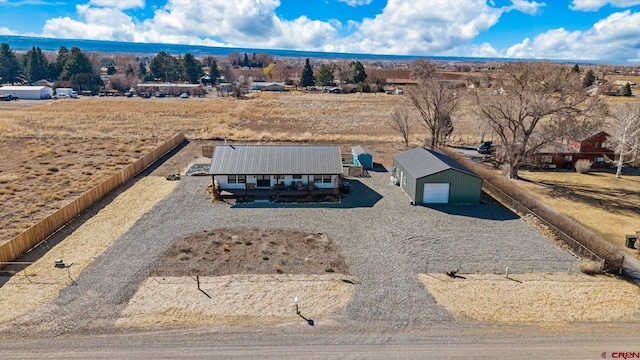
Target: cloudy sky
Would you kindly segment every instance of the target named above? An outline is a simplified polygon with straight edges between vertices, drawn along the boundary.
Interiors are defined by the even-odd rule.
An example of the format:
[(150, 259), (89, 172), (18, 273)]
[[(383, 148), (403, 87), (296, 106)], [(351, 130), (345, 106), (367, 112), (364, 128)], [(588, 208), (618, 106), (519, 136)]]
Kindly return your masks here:
[(152, 42), (253, 48), (407, 55), (532, 58), (579, 60), (629, 61), (640, 62), (640, 0), (112, 0), (0, 0), (0, 35), (18, 35), (140, 42)]

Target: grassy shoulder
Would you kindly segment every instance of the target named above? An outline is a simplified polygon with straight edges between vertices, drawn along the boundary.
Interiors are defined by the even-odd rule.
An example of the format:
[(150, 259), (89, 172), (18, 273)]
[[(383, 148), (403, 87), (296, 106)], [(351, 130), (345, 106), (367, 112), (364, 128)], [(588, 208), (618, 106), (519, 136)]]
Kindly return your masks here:
[[(75, 278), (141, 217), (175, 188), (176, 182), (168, 181), (161, 177), (145, 177), (115, 199), (77, 229), (63, 241), (51, 249), (33, 264), (28, 267), (22, 272), (10, 278), (0, 289), (0, 306), (3, 310), (0, 314), (0, 323), (11, 320), (31, 312), (41, 305), (51, 300), (64, 288), (70, 284), (70, 278)], [(67, 270), (54, 268), (55, 259), (61, 259), (66, 262), (74, 264)], [(28, 277), (22, 276), (26, 273)]]
[(515, 274), (506, 279), (504, 275), (484, 274), (464, 274), (465, 279), (454, 279), (442, 274), (419, 274), (419, 278), (433, 295), (437, 302), (460, 319), (469, 320), (514, 323), (563, 324), (569, 322), (587, 322), (638, 321), (637, 299), (640, 294), (640, 290), (636, 285), (619, 280), (612, 276), (589, 276), (582, 274), (559, 273), (555, 274), (538, 274)]

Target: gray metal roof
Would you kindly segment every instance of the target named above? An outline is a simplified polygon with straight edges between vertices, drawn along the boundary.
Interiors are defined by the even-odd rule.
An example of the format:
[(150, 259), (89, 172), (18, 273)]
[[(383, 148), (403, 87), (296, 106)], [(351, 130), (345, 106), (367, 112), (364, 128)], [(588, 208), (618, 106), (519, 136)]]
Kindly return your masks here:
[(363, 145), (358, 145), (353, 147), (352, 146), (352, 150), (356, 155), (367, 154), (371, 154), (371, 153), (367, 147)]
[(274, 175), (279, 174), (342, 174), (343, 170), (340, 146), (336, 145), (223, 145), (214, 147), (209, 174), (213, 175), (254, 174)]
[(435, 174), (450, 169), (456, 170), (472, 176), (479, 177), (478, 175), (444, 154), (420, 147), (398, 154), (393, 157), (397, 161), (416, 179)]

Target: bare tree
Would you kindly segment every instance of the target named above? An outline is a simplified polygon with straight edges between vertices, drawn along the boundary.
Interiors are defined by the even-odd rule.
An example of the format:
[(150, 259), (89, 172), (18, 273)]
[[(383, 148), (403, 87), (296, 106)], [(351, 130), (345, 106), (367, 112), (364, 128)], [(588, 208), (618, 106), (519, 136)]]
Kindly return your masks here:
[(629, 103), (623, 108), (614, 112), (612, 116), (613, 122), (611, 129), (611, 144), (616, 155), (618, 155), (616, 177), (620, 179), (623, 167), (626, 163), (626, 157), (638, 151), (640, 135), (640, 108), (636, 106), (631, 106)]
[(458, 105), (462, 97), (459, 89), (457, 89), (450, 83), (441, 79), (435, 75), (431, 75), (431, 77), (424, 79), (419, 79), (416, 87), (408, 88), (408, 94), (411, 101), (420, 114), (420, 124), (426, 128), (430, 134), (430, 147), (433, 148), (439, 144), (443, 143), (445, 138), (453, 132), (452, 117), (453, 113), (457, 110)]
[(334, 65), (334, 76), (336, 80), (339, 80), (340, 84), (347, 83), (349, 79), (350, 71), (350, 62), (346, 60), (341, 60), (343, 61), (338, 61), (333, 63)]
[(584, 91), (578, 74), (560, 65), (547, 62), (516, 62), (506, 64), (493, 80), (491, 89), (478, 89), (473, 92), (477, 115), (490, 126), (501, 141), (507, 165), (506, 174), (508, 178), (518, 179), (518, 170), (530, 155), (534, 154), (544, 145), (552, 142), (562, 136), (567, 135), (578, 138), (593, 131), (602, 123), (602, 117), (606, 111), (604, 104), (596, 97), (590, 97)]
[(436, 66), (431, 62), (427, 59), (418, 59), (412, 63), (411, 68), (411, 78), (419, 80), (425, 80), (430, 78), (436, 75)]
[(405, 108), (399, 108), (394, 111), (391, 116), (390, 124), (391, 128), (399, 132), (402, 136), (404, 140), (406, 146), (408, 147), (409, 143), (410, 131), (410, 116), (408, 110)]

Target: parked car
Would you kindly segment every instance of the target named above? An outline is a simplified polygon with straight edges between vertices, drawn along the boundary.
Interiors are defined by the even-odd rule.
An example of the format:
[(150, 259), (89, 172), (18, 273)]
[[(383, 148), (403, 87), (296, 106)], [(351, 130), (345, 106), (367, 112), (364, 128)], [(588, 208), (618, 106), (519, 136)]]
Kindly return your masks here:
[(181, 92), (180, 98), (184, 99), (189, 98), (189, 94), (185, 92), (183, 92), (182, 94)]
[(477, 148), (478, 153), (483, 154), (490, 154), (495, 145), (490, 141), (487, 141), (483, 143)]

